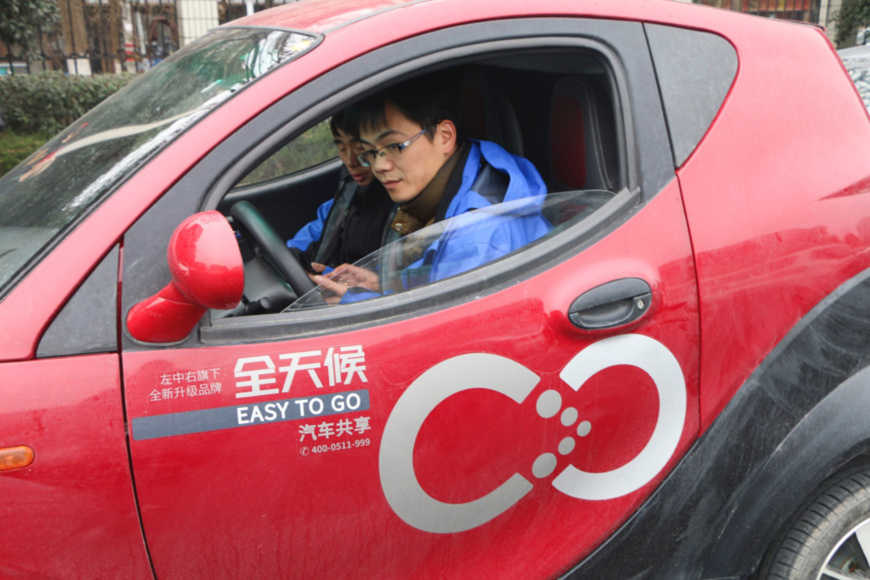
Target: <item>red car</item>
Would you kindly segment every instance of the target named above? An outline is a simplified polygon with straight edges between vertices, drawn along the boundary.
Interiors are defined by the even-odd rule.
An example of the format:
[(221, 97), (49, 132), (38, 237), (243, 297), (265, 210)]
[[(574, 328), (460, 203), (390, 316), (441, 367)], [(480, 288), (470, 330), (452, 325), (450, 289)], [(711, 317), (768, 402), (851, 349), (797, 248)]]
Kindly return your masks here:
[[(7, 578), (870, 578), (870, 118), (854, 85), (822, 29), (668, 1), (304, 0), (227, 24), (178, 52), (80, 120), (0, 181), (0, 522), (0, 576)], [(529, 159), (550, 192), (536, 208), (553, 226), (544, 237), (481, 267), (351, 304), (328, 305), (295, 274), (284, 243), (332, 196), (341, 166), (323, 129), (329, 116), (380, 88), (437, 70), (461, 80), (466, 131)], [(363, 260), (377, 264), (404, 251), (404, 239)], [(508, 220), (525, 208), (495, 206), (490, 215)], [(425, 245), (441, 234), (427, 228), (414, 240)]]

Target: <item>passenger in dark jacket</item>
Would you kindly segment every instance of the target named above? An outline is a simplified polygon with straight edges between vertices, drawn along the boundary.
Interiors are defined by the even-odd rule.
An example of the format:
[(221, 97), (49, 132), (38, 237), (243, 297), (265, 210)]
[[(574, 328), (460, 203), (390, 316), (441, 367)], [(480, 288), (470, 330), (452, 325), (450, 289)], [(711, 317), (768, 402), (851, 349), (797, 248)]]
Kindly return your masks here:
[(306, 269), (313, 273), (327, 272), (341, 264), (353, 263), (381, 247), (395, 206), (379, 181), (373, 178), (371, 168), (362, 165), (356, 156), (363, 150), (359, 140), (356, 124), (348, 122), (345, 114), (341, 112), (332, 117), (330, 125), (336, 147), (344, 168), (336, 193), (333, 198), (322, 204), (317, 210), (316, 219), (303, 226), (287, 244)]

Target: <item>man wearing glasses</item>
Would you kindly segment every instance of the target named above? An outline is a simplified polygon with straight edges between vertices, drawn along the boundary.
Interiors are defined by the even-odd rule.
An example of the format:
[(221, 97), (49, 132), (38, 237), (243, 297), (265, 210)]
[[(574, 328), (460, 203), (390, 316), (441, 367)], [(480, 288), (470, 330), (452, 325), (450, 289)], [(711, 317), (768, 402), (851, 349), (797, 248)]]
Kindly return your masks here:
[[(428, 225), (478, 209), (526, 198), (539, 209), (547, 188), (540, 175), (528, 160), (512, 155), (493, 142), (464, 140), (458, 122), (459, 92), (450, 77), (439, 75), (410, 81), (390, 88), (349, 108), (349, 115), (357, 121), (364, 150), (357, 158), (369, 168), (399, 208), (390, 226), (392, 239), (407, 235)], [(440, 237), (427, 248), (413, 267), (425, 273), (423, 282), (433, 282), (483, 265), (523, 246), (546, 234), (551, 227), (540, 212), (528, 212), (514, 220), (482, 221), (475, 227), (452, 232), (449, 225)], [(369, 298), (373, 294), (358, 289), (348, 293), (348, 287), (359, 287), (376, 292), (380, 291), (377, 274), (352, 271), (352, 267), (340, 268), (330, 277), (314, 277), (316, 281), (348, 302)]]

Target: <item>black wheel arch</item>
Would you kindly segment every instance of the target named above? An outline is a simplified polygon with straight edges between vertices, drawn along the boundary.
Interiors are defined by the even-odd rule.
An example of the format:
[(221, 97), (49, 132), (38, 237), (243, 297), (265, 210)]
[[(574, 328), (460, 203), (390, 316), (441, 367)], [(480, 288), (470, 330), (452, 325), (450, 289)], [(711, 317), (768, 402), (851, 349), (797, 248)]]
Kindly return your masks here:
[(870, 423), (866, 420), (870, 407), (870, 366), (840, 384), (805, 416), (769, 457), (754, 477), (748, 478), (729, 503), (733, 505), (733, 513), (706, 563), (703, 576), (712, 578), (747, 575), (754, 572), (774, 540), (790, 527), (796, 517), (812, 499), (820, 485), (834, 475), (857, 463), (870, 461)]

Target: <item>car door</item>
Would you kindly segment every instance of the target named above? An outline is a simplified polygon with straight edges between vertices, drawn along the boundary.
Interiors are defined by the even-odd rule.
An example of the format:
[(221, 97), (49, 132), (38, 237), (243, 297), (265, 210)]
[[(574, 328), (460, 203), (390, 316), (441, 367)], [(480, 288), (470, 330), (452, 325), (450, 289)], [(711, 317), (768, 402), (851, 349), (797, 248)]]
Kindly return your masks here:
[[(187, 338), (169, 345), (141, 343), (124, 332), (122, 362), (132, 462), (144, 531), (157, 576), (190, 577), (525, 577), (557, 574), (588, 554), (637, 509), (693, 442), (698, 432), (698, 308), (693, 256), (643, 27), (638, 23), (557, 19), (482, 23), (420, 36), (379, 50), (329, 72), (261, 114), (283, 128), (252, 122), (205, 157), (130, 229), (124, 239), (122, 313), (160, 289), (171, 278), (164, 262), (166, 244), (176, 224), (199, 210), (217, 207), (227, 190), (281, 139), (293, 137), (359, 95), (368, 78), (384, 82), (432, 63), (431, 47), (464, 51), (469, 61), (508, 66), (519, 49), (538, 66), (541, 53), (573, 63), (605, 64), (612, 107), (617, 176), (608, 201), (586, 217), (555, 228), (551, 235), (495, 263), (415, 290), (352, 305), (228, 319), (207, 316)], [(550, 130), (528, 126), (529, 157), (559, 183), (549, 152)], [(545, 95), (529, 92), (517, 95), (534, 114), (534, 106), (556, 109), (566, 83), (553, 82)], [(540, 73), (536, 65), (507, 72)]]

